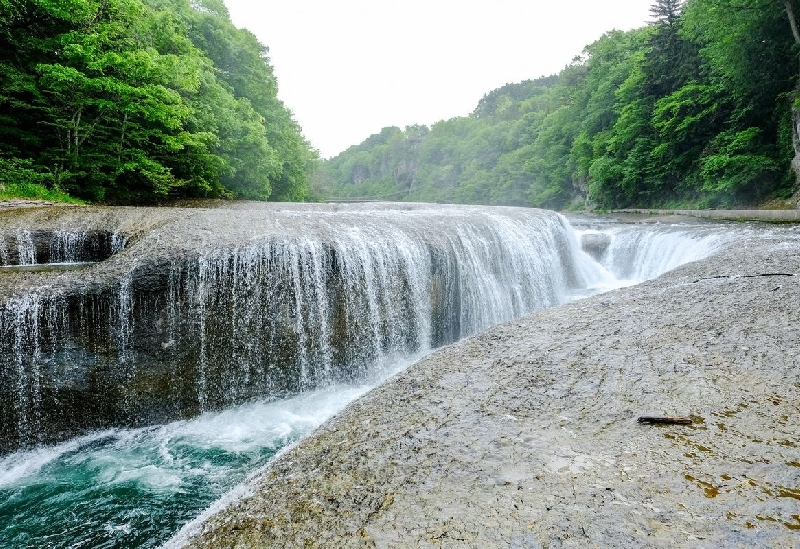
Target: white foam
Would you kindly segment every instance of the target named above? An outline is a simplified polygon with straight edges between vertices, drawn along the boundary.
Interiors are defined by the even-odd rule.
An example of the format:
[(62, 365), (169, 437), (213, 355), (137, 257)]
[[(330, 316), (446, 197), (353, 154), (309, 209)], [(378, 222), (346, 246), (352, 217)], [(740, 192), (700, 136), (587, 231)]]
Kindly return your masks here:
[[(318, 391), (275, 404), (286, 405), (287, 409), (304, 410), (315, 418), (316, 426), (320, 425), (350, 402), (367, 392), (374, 385), (409, 366), (420, 359), (425, 354), (418, 354), (403, 360), (399, 360), (385, 367), (385, 375), (380, 379), (375, 379), (373, 384), (369, 386), (349, 387), (339, 387), (338, 389)], [(253, 489), (251, 481), (262, 473), (270, 465), (268, 464), (249, 475), (246, 481), (236, 486), (217, 500), (208, 508), (191, 521), (182, 527), (172, 538), (162, 545), (162, 549), (176, 549), (183, 546), (189, 538), (198, 533), (202, 524), (206, 519), (230, 505), (252, 493)], [(284, 446), (273, 459), (290, 450), (299, 440), (293, 442)], [(222, 411), (217, 417), (227, 413)]]
[(80, 437), (58, 445), (30, 450), (24, 450), (0, 457), (0, 488), (6, 488), (26, 482), (31, 477), (38, 474), (42, 468), (53, 462), (68, 453), (75, 451), (84, 445), (110, 436), (118, 431), (108, 430)]

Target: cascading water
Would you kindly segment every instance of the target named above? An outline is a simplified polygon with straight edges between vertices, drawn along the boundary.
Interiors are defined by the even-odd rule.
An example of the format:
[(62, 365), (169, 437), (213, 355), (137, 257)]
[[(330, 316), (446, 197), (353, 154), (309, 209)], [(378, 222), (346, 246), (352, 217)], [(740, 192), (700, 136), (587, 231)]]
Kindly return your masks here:
[(126, 238), (116, 232), (112, 233), (61, 228), (51, 231), (35, 231), (19, 228), (14, 232), (0, 235), (0, 268), (11, 270), (37, 271), (60, 270), (73, 265), (80, 266), (104, 260), (125, 248)]
[(685, 263), (702, 259), (712, 254), (721, 246), (731, 241), (734, 231), (721, 232), (718, 226), (694, 226), (689, 228), (684, 225), (651, 226), (647, 231), (640, 227), (628, 225), (601, 230), (592, 230), (578, 231), (579, 237), (597, 240), (603, 243), (603, 249), (598, 251), (596, 258), (617, 280), (635, 283), (654, 278)]
[(36, 259), (35, 248), (30, 231), (24, 230), (20, 230), (17, 234), (17, 253), (20, 265), (27, 265), (36, 263)]
[[(584, 276), (590, 261), (576, 249), (564, 218), (537, 211), (508, 209), (485, 212), (473, 208), (395, 209), (377, 208), (372, 210), (328, 211), (237, 212), (238, 224), (213, 209), (183, 229), (175, 222), (154, 230), (104, 263), (72, 275), (44, 280), (20, 299), (9, 299), (0, 310), (2, 341), (20, 343), (5, 346), (0, 361), (0, 396), (15, 406), (0, 417), (0, 451), (61, 440), (67, 435), (115, 426), (135, 426), (188, 417), (258, 397), (289, 394), (335, 382), (359, 380), (378, 364), (448, 343), (502, 321), (564, 301), (569, 291), (587, 286)], [(86, 237), (64, 238), (70, 232), (59, 229), (49, 238), (51, 258), (75, 258)], [(175, 236), (197, 232), (208, 231), (195, 246)], [(35, 398), (10, 387), (41, 387)], [(83, 288), (113, 268), (107, 282)]]
[[(106, 238), (109, 259), (80, 273), (37, 273), (23, 292), (0, 305), (0, 397), (13, 406), (0, 413), (0, 434), (6, 451), (23, 448), (0, 459), (0, 547), (154, 547), (285, 444), (306, 433), (340, 407), (413, 357), (500, 322), (619, 284), (618, 278), (645, 277), (712, 251), (713, 230), (703, 251), (685, 255), (695, 230), (641, 238), (642, 228), (608, 228), (598, 232), (608, 241), (595, 262), (580, 248), (579, 239), (592, 230), (576, 234), (562, 216), (537, 210), (452, 207), (315, 207), (308, 208), (184, 211), (136, 235), (126, 248), (123, 235)], [(51, 257), (76, 258), (51, 244)], [(157, 427), (141, 426), (199, 415), (195, 418)], [(114, 235), (125, 220), (110, 216)], [(77, 436), (53, 447), (39, 445)]]

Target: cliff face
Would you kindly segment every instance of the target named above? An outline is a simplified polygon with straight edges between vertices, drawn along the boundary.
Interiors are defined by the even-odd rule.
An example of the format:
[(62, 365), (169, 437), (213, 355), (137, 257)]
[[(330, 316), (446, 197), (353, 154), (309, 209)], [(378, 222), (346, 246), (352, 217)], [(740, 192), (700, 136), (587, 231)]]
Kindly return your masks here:
[[(360, 399), (254, 477), (242, 496), (188, 528), (166, 547), (216, 548), (237, 547), (795, 547), (800, 523), (800, 469), (796, 445), (800, 435), (797, 393), (800, 388), (800, 242), (796, 230), (779, 237), (744, 240), (709, 259), (686, 265), (653, 281), (534, 314), (494, 328), (436, 352)], [(647, 426), (636, 421), (640, 415), (690, 416), (690, 425)]]
[(476, 208), (408, 206), (237, 205), (224, 208), (46, 208), (0, 211), (0, 400), (9, 404), (0, 410), (0, 453), (26, 446), (63, 440), (80, 433), (113, 426), (145, 425), (189, 417), (257, 397), (275, 397), (339, 381), (365, 378), (384, 357), (409, 354), (445, 344), (499, 322), (563, 301), (567, 288), (583, 284), (575, 265), (577, 250), (563, 219), (551, 212), (511, 209), (486, 213)]

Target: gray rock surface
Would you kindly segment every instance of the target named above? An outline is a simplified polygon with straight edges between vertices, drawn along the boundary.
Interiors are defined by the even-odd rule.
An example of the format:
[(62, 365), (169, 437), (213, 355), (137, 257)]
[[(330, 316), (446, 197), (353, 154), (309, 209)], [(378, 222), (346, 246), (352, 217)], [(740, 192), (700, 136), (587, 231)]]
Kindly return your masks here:
[[(800, 242), (767, 238), (741, 243), (703, 262), (687, 265), (656, 280), (542, 312), (500, 326), (436, 352), (358, 400), (251, 479), (248, 494), (189, 528), (169, 545), (197, 548), (320, 547), (444, 548), (543, 547), (800, 548), (800, 278)], [(650, 415), (692, 416), (693, 425), (649, 426), (637, 423), (637, 416)]]
[(33, 207), (50, 206), (61, 205), (50, 201), (38, 200), (13, 199), (8, 200), (0, 200), (0, 208), (14, 208)]
[(610, 235), (599, 233), (585, 233), (580, 237), (580, 242), (582, 249), (596, 260), (601, 261), (611, 242)]
[(795, 222), (800, 219), (800, 210), (793, 207), (786, 209), (770, 210), (766, 209), (762, 210), (745, 209), (733, 210), (675, 210), (653, 209), (633, 209), (613, 210), (612, 215), (623, 214), (644, 215), (652, 217), (671, 217), (676, 216), (681, 217), (686, 216), (700, 218), (724, 220), (758, 220), (772, 222)]

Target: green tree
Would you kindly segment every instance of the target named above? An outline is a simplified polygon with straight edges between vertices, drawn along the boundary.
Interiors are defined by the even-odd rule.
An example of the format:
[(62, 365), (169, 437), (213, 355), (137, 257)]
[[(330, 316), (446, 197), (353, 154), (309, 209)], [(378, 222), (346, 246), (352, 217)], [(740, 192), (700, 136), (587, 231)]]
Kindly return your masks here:
[(795, 152), (791, 145), (792, 112), (791, 100), (797, 85), (797, 61), (798, 47), (794, 35), (795, 26), (792, 5), (781, 0), (755, 0), (745, 3), (735, 0), (695, 0), (687, 4), (685, 18), (686, 34), (701, 44), (700, 53), (708, 70), (708, 81), (721, 91), (729, 107), (723, 124), (716, 128), (718, 136), (710, 139), (705, 155), (701, 160), (699, 178), (704, 188), (724, 192), (726, 203), (758, 200), (770, 194), (790, 188), (792, 183), (788, 177), (790, 161)]
[[(47, 184), (93, 200), (136, 202), (175, 196), (235, 196), (247, 198), (304, 198), (307, 175), (316, 159), (287, 110), (276, 98), (277, 87), (265, 49), (251, 34), (233, 27), (221, 2), (190, 3), (179, 0), (71, 0), (63, 3), (52, 0), (0, 0), (0, 158), (21, 160)], [(226, 72), (224, 55), (215, 60), (194, 43), (201, 22), (216, 30), (220, 43), (232, 45), (226, 52), (238, 63), (236, 70)]]
[(713, 206), (752, 205), (790, 190), (789, 162), (796, 150), (800, 159), (800, 108), (796, 102), (800, 37), (795, 19), (796, 0), (656, 0), (651, 11), (654, 19), (644, 27), (627, 32), (611, 31), (589, 46), (557, 75), (504, 86), (486, 94), (469, 116), (438, 122), (412, 147), (399, 128), (387, 129), (323, 164), (325, 185), (344, 196), (400, 196), (407, 199), (544, 206), (557, 209), (584, 204), (586, 199), (601, 207)]

